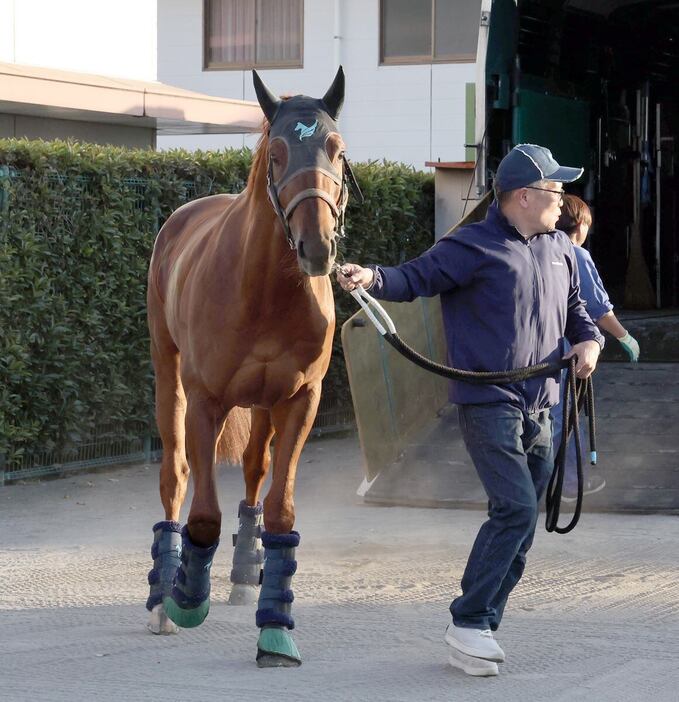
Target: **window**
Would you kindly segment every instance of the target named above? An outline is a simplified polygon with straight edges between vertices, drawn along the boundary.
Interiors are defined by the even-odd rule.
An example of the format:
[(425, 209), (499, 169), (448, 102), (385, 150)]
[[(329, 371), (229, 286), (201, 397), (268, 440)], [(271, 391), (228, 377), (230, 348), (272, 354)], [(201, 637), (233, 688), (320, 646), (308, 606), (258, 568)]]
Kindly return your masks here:
[(266, 68), (287, 67), (302, 67), (303, 25), (303, 0), (204, 0), (204, 68), (209, 69), (240, 69), (258, 67)]
[(380, 64), (394, 64), (475, 61), (481, 6), (481, 0), (417, 0), (380, 0)]

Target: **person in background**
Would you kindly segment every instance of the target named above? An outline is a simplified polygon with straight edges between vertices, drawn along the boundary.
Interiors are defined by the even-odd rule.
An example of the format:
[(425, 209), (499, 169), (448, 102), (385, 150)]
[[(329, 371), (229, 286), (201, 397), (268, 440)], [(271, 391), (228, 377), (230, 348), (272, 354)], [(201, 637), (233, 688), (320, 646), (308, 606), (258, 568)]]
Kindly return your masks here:
[[(631, 362), (638, 362), (640, 350), (639, 344), (620, 323), (613, 311), (613, 307), (589, 252), (583, 247), (592, 224), (592, 215), (589, 207), (580, 197), (565, 193), (560, 216), (555, 227), (567, 234), (573, 245), (580, 278), (580, 294), (585, 304), (586, 311), (599, 328), (615, 337), (623, 348)], [(571, 437), (566, 456), (566, 468), (562, 493), (562, 501), (571, 502), (577, 500), (577, 469), (575, 439)], [(561, 402), (552, 408), (554, 445), (555, 456), (560, 445), (561, 437), (564, 382), (562, 380)], [(584, 477), (583, 494), (593, 494), (604, 488), (606, 483), (603, 475), (591, 470)], [(583, 434), (581, 445), (583, 450), (587, 445), (587, 435)], [(583, 468), (590, 464), (583, 459)], [(587, 423), (583, 422), (586, 431)]]

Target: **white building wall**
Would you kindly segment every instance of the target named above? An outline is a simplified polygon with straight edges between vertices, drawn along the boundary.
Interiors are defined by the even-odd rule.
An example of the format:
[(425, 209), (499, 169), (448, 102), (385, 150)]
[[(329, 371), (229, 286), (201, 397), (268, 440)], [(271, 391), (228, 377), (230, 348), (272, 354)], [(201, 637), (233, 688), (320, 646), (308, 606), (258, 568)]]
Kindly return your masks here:
[(157, 80), (157, 4), (165, 4), (163, 0), (116, 0), (112, 3), (92, 0), (0, 0), (0, 61), (140, 80)]
[[(340, 123), (350, 158), (354, 160), (383, 159), (402, 161), (422, 170), (427, 160), (464, 161), (465, 111), (465, 84), (475, 81), (475, 63), (398, 66), (379, 66), (379, 0), (304, 0), (304, 68), (259, 71), (267, 84), (275, 93), (302, 93), (318, 97), (326, 91), (337, 69), (337, 58), (343, 64), (347, 78), (347, 92)], [(250, 71), (203, 71), (202, 0), (158, 0), (158, 79), (162, 82), (218, 96), (255, 100)], [(182, 137), (158, 137), (158, 148), (214, 149), (229, 146), (254, 146), (257, 136), (198, 135)], [(341, 37), (338, 42), (332, 38), (337, 34)]]

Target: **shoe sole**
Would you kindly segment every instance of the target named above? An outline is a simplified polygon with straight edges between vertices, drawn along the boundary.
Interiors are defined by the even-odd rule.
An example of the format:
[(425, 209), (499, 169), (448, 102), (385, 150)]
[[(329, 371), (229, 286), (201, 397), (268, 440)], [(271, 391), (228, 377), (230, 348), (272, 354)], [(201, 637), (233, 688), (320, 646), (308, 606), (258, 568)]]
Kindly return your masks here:
[(485, 655), (477, 649), (475, 649), (460, 642), (448, 633), (445, 633), (445, 642), (454, 649), (470, 657), (492, 662), (504, 662), (505, 658), (504, 653), (500, 653), (492, 655)]
[[(587, 491), (583, 491), (583, 497), (589, 495), (594, 494), (602, 490), (606, 485), (605, 480), (601, 485), (594, 489)], [(562, 495), (561, 500), (566, 503), (571, 503), (577, 501), (577, 497), (566, 497)]]
[(452, 667), (463, 670), (468, 675), (478, 677), (484, 677), (497, 676), (499, 672), (497, 663), (489, 660), (476, 657), (469, 656), (457, 650), (453, 649), (449, 655), (449, 663)]

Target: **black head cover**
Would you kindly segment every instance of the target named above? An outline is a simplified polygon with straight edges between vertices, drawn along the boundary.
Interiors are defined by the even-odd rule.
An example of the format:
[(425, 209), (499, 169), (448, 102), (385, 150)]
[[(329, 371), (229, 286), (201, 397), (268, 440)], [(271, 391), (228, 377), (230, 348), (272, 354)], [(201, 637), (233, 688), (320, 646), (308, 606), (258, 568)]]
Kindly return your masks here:
[(286, 172), (278, 179), (278, 187), (282, 188), (294, 175), (302, 170), (319, 169), (328, 172), (336, 181), (342, 178), (330, 161), (325, 150), (325, 143), (329, 134), (339, 132), (337, 120), (344, 98), (344, 73), (340, 66), (333, 83), (323, 98), (319, 99), (298, 95), (285, 100), (277, 99), (260, 79), (256, 71), (253, 71), (253, 79), (259, 102), (270, 124), (269, 139), (283, 139), (288, 146), (288, 161)]
[[(331, 86), (321, 100), (325, 109), (334, 120), (337, 120), (343, 104), (345, 91), (345, 78), (342, 66), (340, 66)], [(253, 83), (258, 101), (269, 123), (272, 124), (283, 101), (272, 93), (262, 80), (256, 70), (253, 70)]]

